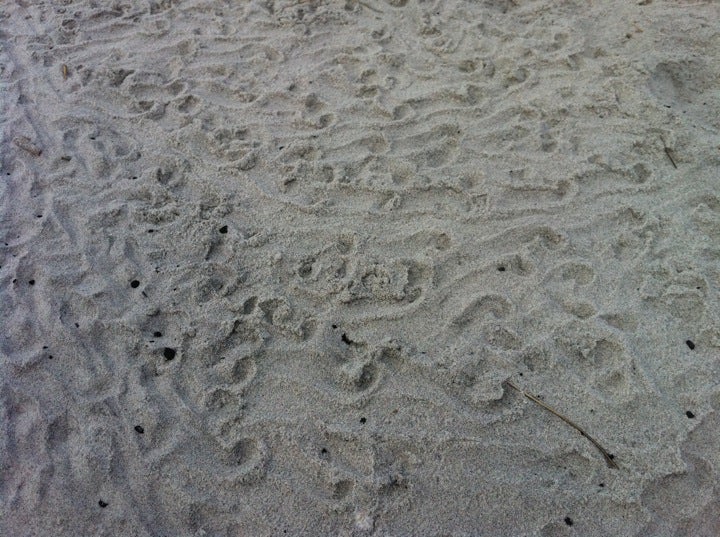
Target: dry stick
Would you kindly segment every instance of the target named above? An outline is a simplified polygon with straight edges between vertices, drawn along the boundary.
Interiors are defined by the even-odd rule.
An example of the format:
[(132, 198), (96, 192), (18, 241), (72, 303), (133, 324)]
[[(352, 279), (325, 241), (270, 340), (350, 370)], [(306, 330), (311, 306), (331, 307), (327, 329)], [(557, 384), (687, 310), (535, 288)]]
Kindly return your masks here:
[(571, 420), (557, 411), (535, 396), (523, 390), (513, 383), (511, 380), (507, 379), (505, 383), (512, 388), (561, 419), (576, 430), (593, 444), (602, 454), (607, 464), (611, 468), (618, 469), (618, 465), (614, 462), (613, 457), (607, 450), (602, 447), (598, 441), (597, 441)]
[(42, 153), (42, 149), (32, 142), (28, 137), (24, 136), (17, 136), (12, 140), (15, 145), (21, 149), (35, 156), (40, 156)]
[(661, 136), (661, 141), (663, 142), (664, 150), (667, 156), (671, 162), (675, 169), (677, 169), (678, 168), (672, 156), (671, 151), (667, 146), (663, 138)]

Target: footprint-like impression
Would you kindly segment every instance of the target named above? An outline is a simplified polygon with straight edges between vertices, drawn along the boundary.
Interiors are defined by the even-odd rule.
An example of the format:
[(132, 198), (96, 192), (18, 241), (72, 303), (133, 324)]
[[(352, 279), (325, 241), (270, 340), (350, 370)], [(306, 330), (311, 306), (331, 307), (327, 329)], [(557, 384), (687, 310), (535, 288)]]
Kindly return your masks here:
[(462, 330), (474, 322), (488, 319), (503, 319), (508, 315), (511, 309), (511, 304), (501, 295), (484, 295), (471, 299), (469, 303), (461, 309), (461, 313), (452, 319), (450, 325), (457, 330)]
[(377, 384), (379, 377), (379, 370), (377, 364), (370, 360), (364, 360), (345, 364), (340, 367), (338, 373), (338, 384), (345, 390), (354, 394), (363, 394), (372, 390)]
[(247, 436), (235, 440), (223, 447), (215, 440), (189, 439), (166, 455), (164, 464), (173, 467), (172, 471), (162, 473), (165, 477), (178, 481), (170, 485), (181, 489), (185, 488), (193, 491), (208, 491), (219, 486), (232, 488), (257, 484), (263, 481), (267, 472), (267, 466), (270, 459), (270, 450), (262, 439), (252, 436)]
[(556, 268), (562, 281), (573, 281), (578, 285), (588, 285), (594, 280), (594, 272), (592, 268), (586, 264), (570, 262), (572, 263), (566, 263)]
[(400, 304), (411, 304), (420, 299), (428, 283), (430, 269), (421, 263), (413, 260), (396, 260), (388, 262), (363, 262), (359, 263), (340, 296), (341, 301), (347, 303), (370, 302)]

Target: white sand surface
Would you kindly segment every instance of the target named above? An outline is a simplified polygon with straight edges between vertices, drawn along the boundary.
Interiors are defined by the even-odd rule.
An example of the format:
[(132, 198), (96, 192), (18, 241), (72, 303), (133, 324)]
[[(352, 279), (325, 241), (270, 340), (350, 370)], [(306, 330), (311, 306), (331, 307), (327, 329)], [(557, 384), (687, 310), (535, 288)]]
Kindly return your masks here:
[[(720, 2), (696, 0), (449, 0), (59, 1), (8, 0), (0, 6), (1, 129), (0, 231), (0, 535), (89, 537), (278, 536), (720, 536)], [(568, 416), (614, 455), (614, 470), (587, 438), (506, 383), (506, 379)]]

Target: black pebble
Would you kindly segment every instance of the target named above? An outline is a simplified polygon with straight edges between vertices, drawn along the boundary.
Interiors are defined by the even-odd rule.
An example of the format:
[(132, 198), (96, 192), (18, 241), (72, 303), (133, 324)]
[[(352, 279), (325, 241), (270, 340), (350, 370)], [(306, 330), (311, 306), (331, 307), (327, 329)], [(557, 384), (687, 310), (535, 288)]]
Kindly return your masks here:
[(35, 280), (33, 279), (32, 279), (28, 282), (30, 286), (31, 284), (31, 286), (35, 284)]
[(165, 359), (169, 361), (174, 359), (176, 355), (176, 350), (171, 348), (165, 347), (163, 353)]
[(137, 433), (142, 434), (144, 433), (144, 428), (141, 426), (140, 425), (136, 425), (134, 428), (134, 429)]
[(687, 417), (691, 419), (693, 419), (695, 416), (693, 412), (689, 411), (687, 411), (686, 414)]
[(359, 421), (361, 422), (359, 423), (365, 424), (367, 420), (365, 417), (361, 417)]
[(686, 343), (688, 347), (692, 350), (695, 348), (695, 343), (690, 340), (686, 340)]
[(136, 288), (139, 287), (140, 283), (138, 280), (133, 280), (130, 285), (131, 285), (132, 288)]
[(98, 503), (98, 505), (102, 508), (104, 508), (108, 506), (108, 503), (104, 502), (103, 500), (99, 500)]
[(573, 521), (570, 517), (565, 517), (564, 522), (567, 524), (565, 525), (571, 526), (575, 523)]
[(157, 331), (153, 333), (154, 337), (162, 337), (162, 333), (158, 331)]
[(503, 266), (499, 266), (497, 270), (502, 272), (506, 270), (507, 269)]
[(219, 232), (222, 234), (226, 234), (228, 231), (228, 227), (226, 224), (219, 229)]

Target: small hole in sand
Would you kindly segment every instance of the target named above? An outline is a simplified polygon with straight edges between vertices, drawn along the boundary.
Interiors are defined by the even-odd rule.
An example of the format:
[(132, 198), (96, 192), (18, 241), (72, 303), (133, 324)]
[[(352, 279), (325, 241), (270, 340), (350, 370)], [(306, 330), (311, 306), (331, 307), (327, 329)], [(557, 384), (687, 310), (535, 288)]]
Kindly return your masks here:
[(354, 343), (346, 334), (347, 333), (343, 333), (341, 337), (341, 339), (345, 344), (350, 345)]
[(573, 521), (570, 517), (565, 517), (564, 522), (567, 524), (565, 525), (571, 526), (575, 523)]
[(302, 263), (298, 270), (298, 273), (300, 277), (305, 278), (309, 277), (311, 275), (312, 271), (312, 263), (315, 261), (314, 260), (308, 261)]

